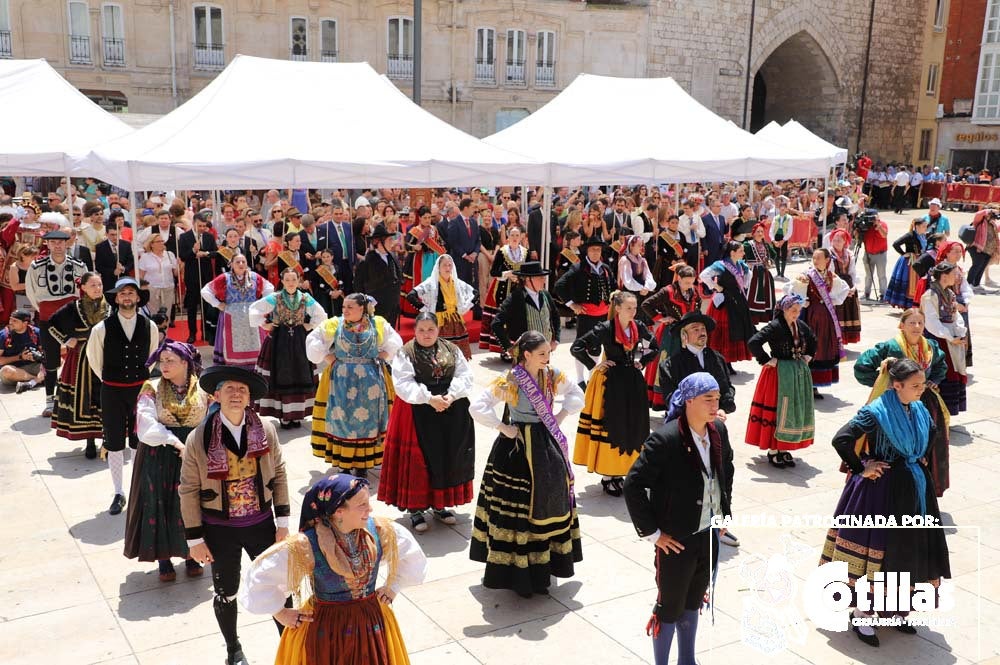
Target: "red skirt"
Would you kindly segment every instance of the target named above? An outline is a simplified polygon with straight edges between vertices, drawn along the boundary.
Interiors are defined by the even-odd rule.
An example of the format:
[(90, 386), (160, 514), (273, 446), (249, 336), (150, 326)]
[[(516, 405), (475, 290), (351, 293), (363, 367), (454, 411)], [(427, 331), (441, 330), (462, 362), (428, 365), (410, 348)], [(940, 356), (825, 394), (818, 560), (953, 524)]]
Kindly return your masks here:
[(400, 399), (393, 404), (386, 434), (382, 466), (378, 491), (378, 499), (402, 510), (423, 510), (429, 507), (438, 510), (470, 503), (473, 499), (473, 487), (471, 481), (450, 488), (436, 489), (430, 487), (430, 479), (423, 453), (418, 442), (410, 404)]
[(669, 327), (662, 319), (656, 327), (655, 335), (660, 351), (646, 366), (644, 373), (647, 387), (647, 395), (651, 409), (661, 411), (666, 409), (665, 397), (662, 392), (659, 385), (659, 364), (671, 355), (672, 351), (670, 347), (678, 344), (670, 344), (671, 338)]
[[(778, 392), (778, 374), (777, 369), (765, 365), (762, 369), (751, 404), (745, 439), (746, 443), (756, 446), (762, 450), (771, 450), (775, 449), (783, 451), (795, 450), (807, 447), (813, 443), (813, 439), (807, 439), (797, 443), (792, 443), (776, 440), (774, 435), (778, 424), (777, 412)], [(812, 401), (812, 394), (805, 396)]]
[(728, 310), (726, 307), (716, 308), (714, 303), (710, 303), (706, 314), (715, 320), (716, 327), (709, 337), (709, 347), (721, 353), (727, 362), (734, 362), (754, 359), (747, 346), (746, 340), (734, 341), (730, 339)]

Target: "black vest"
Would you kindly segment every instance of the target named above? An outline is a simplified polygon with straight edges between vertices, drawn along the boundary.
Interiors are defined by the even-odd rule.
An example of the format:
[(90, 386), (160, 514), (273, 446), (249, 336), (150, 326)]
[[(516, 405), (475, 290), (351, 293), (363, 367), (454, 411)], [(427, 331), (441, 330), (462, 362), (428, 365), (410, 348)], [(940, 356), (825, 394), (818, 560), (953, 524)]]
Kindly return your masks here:
[(149, 372), (145, 364), (149, 354), (150, 342), (149, 320), (141, 314), (136, 314), (136, 326), (131, 342), (127, 337), (116, 312), (104, 321), (105, 329), (104, 358), (102, 378), (105, 383), (139, 385), (149, 378)]

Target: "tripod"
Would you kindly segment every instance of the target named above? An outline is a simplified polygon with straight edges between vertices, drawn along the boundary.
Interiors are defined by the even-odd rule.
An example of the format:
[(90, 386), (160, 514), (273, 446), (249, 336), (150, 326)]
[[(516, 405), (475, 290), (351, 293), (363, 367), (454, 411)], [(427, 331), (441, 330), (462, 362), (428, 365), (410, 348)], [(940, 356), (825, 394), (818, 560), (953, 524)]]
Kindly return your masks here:
[[(862, 237), (856, 230), (853, 235), (853, 258), (855, 266), (857, 265), (863, 246), (864, 246)], [(882, 294), (879, 291), (877, 275), (868, 273), (871, 280), (876, 302), (881, 302), (881, 298)], [(874, 267), (870, 266), (866, 266), (866, 271), (872, 271)], [(858, 285), (856, 283), (853, 288), (857, 289)]]

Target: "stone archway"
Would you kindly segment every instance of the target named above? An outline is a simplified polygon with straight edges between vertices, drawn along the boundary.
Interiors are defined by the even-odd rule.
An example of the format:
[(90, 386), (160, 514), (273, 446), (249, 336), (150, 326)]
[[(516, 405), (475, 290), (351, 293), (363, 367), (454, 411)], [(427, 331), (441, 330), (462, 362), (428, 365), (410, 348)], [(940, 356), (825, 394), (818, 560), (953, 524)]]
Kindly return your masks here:
[(828, 140), (845, 140), (847, 135), (842, 121), (845, 101), (837, 74), (824, 49), (809, 32), (802, 30), (789, 37), (773, 50), (756, 71), (753, 82), (750, 130), (754, 132), (773, 120), (782, 124), (793, 118)]

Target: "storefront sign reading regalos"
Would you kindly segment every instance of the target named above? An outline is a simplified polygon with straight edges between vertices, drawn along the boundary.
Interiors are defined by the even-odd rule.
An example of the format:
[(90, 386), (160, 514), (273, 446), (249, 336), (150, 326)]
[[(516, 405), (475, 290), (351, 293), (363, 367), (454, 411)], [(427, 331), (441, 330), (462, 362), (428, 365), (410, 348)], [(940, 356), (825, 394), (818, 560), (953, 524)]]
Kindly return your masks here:
[(959, 133), (955, 135), (956, 142), (963, 143), (976, 143), (994, 141), (1000, 140), (1000, 134), (984, 132), (977, 132), (973, 133)]

